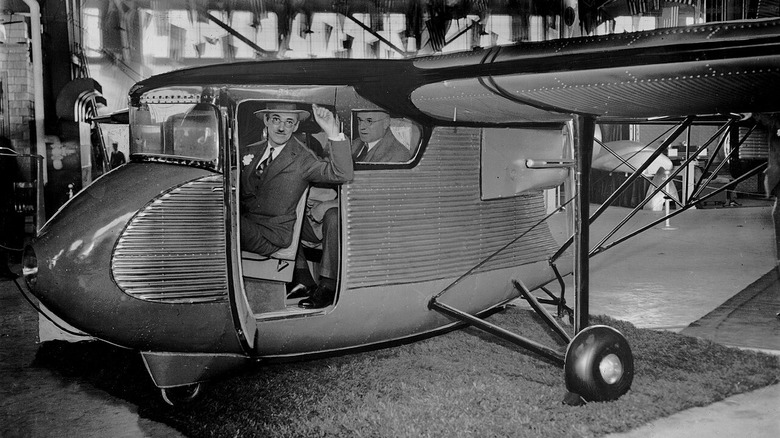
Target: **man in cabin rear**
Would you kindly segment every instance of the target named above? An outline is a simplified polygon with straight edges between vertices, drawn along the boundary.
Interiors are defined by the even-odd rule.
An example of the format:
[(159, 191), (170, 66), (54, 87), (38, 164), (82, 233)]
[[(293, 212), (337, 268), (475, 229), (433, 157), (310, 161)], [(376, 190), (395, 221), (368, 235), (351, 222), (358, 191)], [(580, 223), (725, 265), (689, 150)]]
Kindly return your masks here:
[(242, 249), (266, 256), (290, 245), (296, 217), (296, 205), (310, 183), (345, 183), (353, 178), (353, 165), (350, 153), (350, 142), (340, 131), (338, 120), (330, 110), (316, 105), (311, 105), (315, 119), (328, 138), (326, 146), (327, 157), (319, 158), (293, 136), (302, 121), (310, 116), (309, 112), (299, 108), (298, 104), (290, 102), (269, 102), (265, 108), (254, 113), (262, 120), (267, 131), (267, 140), (245, 146), (241, 152), (242, 167), (241, 180), (241, 215), (240, 220)]
[(370, 163), (389, 162), (401, 163), (411, 160), (410, 150), (398, 141), (390, 129), (391, 119), (389, 113), (379, 110), (357, 112), (357, 116), (359, 139), (356, 139), (352, 146), (353, 156), (356, 162), (366, 162)]

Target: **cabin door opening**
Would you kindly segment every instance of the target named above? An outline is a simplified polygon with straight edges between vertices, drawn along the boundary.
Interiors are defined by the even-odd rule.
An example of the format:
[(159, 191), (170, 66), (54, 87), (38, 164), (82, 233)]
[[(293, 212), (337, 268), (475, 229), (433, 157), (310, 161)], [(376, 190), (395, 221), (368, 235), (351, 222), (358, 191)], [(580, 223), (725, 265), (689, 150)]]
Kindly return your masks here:
[[(240, 247), (241, 206), (242, 190), (252, 189), (241, 185), (252, 184), (241, 176), (250, 169), (265, 150), (266, 136), (263, 123), (254, 113), (267, 105), (267, 99), (248, 99), (240, 102), (236, 108), (236, 122), (232, 166), (231, 191), (234, 221), (235, 258), (239, 262), (234, 277), (250, 313), (256, 319), (278, 318), (320, 312), (323, 308), (312, 309), (299, 307), (298, 303), (316, 288), (320, 270), (319, 264), (322, 257), (322, 224), (310, 218), (312, 213), (308, 207), (315, 203), (330, 200), (337, 204), (329, 214), (336, 217), (337, 222), (341, 218), (337, 187), (310, 185), (298, 199), (295, 210), (295, 222), (293, 226), (291, 244), (270, 254), (258, 254)], [(301, 125), (290, 140), (297, 142), (309, 149), (316, 155), (326, 156), (327, 137), (313, 121)], [(330, 105), (319, 103), (332, 109)]]
[(246, 351), (251, 352), (254, 348), (257, 329), (256, 321), (245, 294), (241, 274), (241, 264), (239, 230), (239, 220), (240, 214), (239, 210), (238, 185), (239, 172), (236, 148), (233, 146), (233, 138), (226, 138), (229, 130), (225, 129), (221, 133), (226, 145), (224, 149), (226, 158), (224, 166), (224, 176), (225, 197), (229, 210), (227, 224), (228, 260), (230, 260), (230, 300), (235, 327)]

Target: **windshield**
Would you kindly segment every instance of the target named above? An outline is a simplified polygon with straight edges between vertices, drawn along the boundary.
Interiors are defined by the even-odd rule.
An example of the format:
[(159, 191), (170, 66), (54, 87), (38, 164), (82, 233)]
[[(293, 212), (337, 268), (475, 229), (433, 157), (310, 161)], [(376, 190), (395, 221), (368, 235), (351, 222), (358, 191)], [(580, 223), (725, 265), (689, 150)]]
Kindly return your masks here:
[(219, 121), (217, 108), (207, 103), (149, 103), (130, 109), (130, 131), (131, 137), (130, 154), (163, 155), (215, 162), (219, 155)]

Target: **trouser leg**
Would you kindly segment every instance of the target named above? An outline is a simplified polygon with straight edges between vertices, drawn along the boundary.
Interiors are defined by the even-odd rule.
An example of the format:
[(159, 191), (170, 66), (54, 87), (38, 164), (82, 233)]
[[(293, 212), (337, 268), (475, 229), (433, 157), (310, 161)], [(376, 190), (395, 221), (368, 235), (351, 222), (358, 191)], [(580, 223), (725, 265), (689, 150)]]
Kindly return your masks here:
[[(296, 257), (293, 279), (293, 284), (302, 284), (308, 287), (317, 285), (310, 271), (308, 263), (304, 253), (304, 249), (303, 245), (299, 245)], [(320, 243), (320, 239), (314, 231), (310, 220), (307, 216), (303, 223), (301, 231), (301, 241), (316, 243)]]
[(240, 221), (241, 232), (240, 241), (242, 250), (256, 253), (260, 255), (267, 256), (275, 252), (281, 248), (269, 242), (262, 234), (259, 226), (252, 221), (241, 216)]
[(320, 275), (324, 277), (336, 280), (338, 273), (339, 251), (339, 239), (338, 208), (329, 208), (326, 212), (323, 218), (323, 231), (322, 229), (323, 237), (322, 241), (323, 249), (323, 253), (320, 268)]

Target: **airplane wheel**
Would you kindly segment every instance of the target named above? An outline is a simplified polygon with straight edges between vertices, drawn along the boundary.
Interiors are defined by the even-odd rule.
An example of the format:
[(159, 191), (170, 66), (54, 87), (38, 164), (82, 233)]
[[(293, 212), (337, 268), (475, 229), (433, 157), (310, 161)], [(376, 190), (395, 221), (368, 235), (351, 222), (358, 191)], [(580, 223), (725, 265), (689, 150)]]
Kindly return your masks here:
[(629, 344), (619, 331), (611, 327), (598, 325), (587, 327), (578, 333), (569, 344), (566, 352), (564, 366), (566, 384), (568, 391), (580, 395), (585, 401), (608, 401), (617, 399), (629, 390), (633, 379), (634, 370), (633, 357)]
[(172, 406), (186, 404), (191, 402), (197, 398), (200, 393), (202, 385), (198, 383), (188, 385), (168, 388), (161, 388), (161, 394), (166, 403)]

